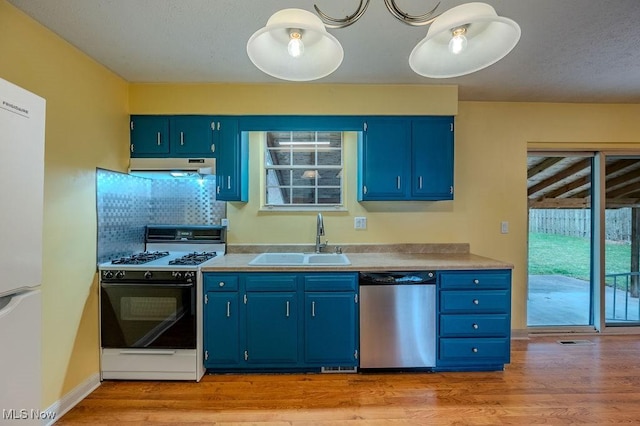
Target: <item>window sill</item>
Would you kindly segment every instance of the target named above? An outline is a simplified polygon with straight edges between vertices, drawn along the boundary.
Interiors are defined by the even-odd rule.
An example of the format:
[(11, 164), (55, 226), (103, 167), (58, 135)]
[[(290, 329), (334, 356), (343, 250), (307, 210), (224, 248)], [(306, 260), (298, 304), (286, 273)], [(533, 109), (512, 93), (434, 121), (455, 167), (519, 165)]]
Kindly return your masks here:
[(347, 211), (347, 208), (343, 205), (328, 205), (306, 206), (268, 206), (264, 205), (258, 210), (261, 212), (308, 212), (331, 211)]

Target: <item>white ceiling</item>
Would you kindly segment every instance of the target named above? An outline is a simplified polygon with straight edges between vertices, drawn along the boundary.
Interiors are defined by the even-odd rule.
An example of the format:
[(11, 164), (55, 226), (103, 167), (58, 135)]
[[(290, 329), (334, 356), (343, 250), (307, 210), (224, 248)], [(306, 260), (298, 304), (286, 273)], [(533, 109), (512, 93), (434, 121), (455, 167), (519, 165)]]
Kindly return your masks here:
[[(382, 0), (371, 0), (368, 10), (358, 23), (343, 29), (329, 30), (343, 45), (345, 58), (338, 70), (329, 76), (311, 83), (410, 84), (458, 84), (460, 100), (497, 101), (603, 102), (640, 103), (640, 0), (486, 0), (499, 14), (517, 21), (523, 30), (520, 42), (507, 57), (490, 67), (470, 75), (449, 79), (429, 79), (415, 74), (408, 65), (408, 57), (415, 44), (426, 35), (427, 27), (411, 27), (395, 19), (386, 9)], [(264, 74), (251, 63), (246, 53), (246, 42), (255, 31), (264, 26), (272, 13), (284, 8), (295, 7), (312, 11), (314, 3), (330, 16), (343, 17), (356, 10), (359, 1), (330, 0), (57, 0), (7, 0), (129, 82), (287, 83)], [(397, 5), (408, 13), (421, 14), (431, 9), (437, 2), (429, 0), (396, 0)], [(466, 2), (462, 0), (442, 0), (438, 12)]]

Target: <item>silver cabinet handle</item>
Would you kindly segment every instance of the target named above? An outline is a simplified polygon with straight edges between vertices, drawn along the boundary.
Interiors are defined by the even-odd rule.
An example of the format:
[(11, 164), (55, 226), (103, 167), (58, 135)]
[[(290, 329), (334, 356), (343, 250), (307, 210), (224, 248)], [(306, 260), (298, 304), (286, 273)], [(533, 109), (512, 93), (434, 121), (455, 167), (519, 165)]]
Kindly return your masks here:
[(421, 176), (419, 176), (419, 189), (422, 189), (423, 187), (423, 177)]
[(131, 144), (130, 146), (130, 150), (133, 154), (134, 150), (134, 144)]
[(180, 144), (181, 146), (184, 145), (184, 132), (180, 132)]
[(227, 318), (231, 317), (230, 316), (230, 301), (227, 301)]
[(312, 317), (315, 317), (315, 301), (312, 301)]
[(474, 279), (473, 282), (474, 284), (478, 285), (480, 283), (479, 279)]
[(219, 283), (219, 287), (224, 287), (225, 285), (226, 284), (222, 281), (220, 282)]
[(401, 177), (399, 176), (397, 176), (397, 189), (400, 189), (401, 185)]
[(476, 347), (472, 348), (472, 352), (475, 353), (479, 352), (478, 351), (478, 348), (474, 348)]
[(473, 329), (477, 330), (479, 328), (478, 324), (474, 323), (472, 326)]
[(212, 153), (215, 152), (215, 144), (211, 144), (211, 145), (210, 149)]
[(227, 183), (227, 189), (231, 189), (231, 176), (228, 176)]
[(478, 299), (474, 299), (473, 302), (474, 305), (479, 305), (479, 301)]
[(289, 317), (290, 315), (290, 302), (288, 301), (286, 301), (286, 317)]
[(157, 132), (157, 145), (160, 146), (161, 144), (161, 133), (159, 132)]

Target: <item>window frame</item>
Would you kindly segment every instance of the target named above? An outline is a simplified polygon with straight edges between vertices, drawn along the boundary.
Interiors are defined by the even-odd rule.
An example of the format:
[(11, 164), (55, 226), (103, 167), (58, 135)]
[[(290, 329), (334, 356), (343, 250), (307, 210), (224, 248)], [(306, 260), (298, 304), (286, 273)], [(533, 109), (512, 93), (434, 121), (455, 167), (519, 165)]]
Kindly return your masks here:
[[(276, 210), (291, 211), (345, 210), (345, 187), (344, 183), (345, 171), (344, 155), (345, 143), (344, 130), (323, 130), (289, 130), (263, 131), (261, 167), (264, 171), (264, 178), (261, 182), (261, 189), (263, 200), (261, 209), (272, 211)], [(294, 189), (307, 189), (312, 188), (314, 195), (314, 203), (293, 203), (293, 198)], [(269, 133), (289, 133), (290, 142), (281, 148), (268, 146)], [(335, 133), (340, 135), (339, 147), (322, 147), (318, 138), (318, 133)], [(339, 203), (318, 203), (319, 191), (324, 189), (338, 189)], [(295, 185), (293, 173), (302, 173), (306, 171), (315, 171), (320, 175), (311, 177), (314, 181), (312, 185)], [(339, 164), (319, 164), (319, 153), (324, 151), (335, 151), (340, 153)], [(288, 190), (290, 203), (279, 203), (269, 202), (269, 189), (274, 190)], [(322, 177), (322, 170), (329, 171), (337, 171), (336, 175), (339, 179), (339, 185), (324, 185), (319, 182)], [(313, 152), (313, 164), (295, 164), (293, 156), (297, 153), (304, 153)], [(278, 151), (289, 153), (289, 164), (281, 165), (274, 165), (271, 154)], [(278, 178), (274, 172), (270, 177), (270, 172), (286, 171), (290, 173), (289, 183), (285, 185), (278, 181), (276, 185), (270, 184), (270, 180)], [(315, 133), (315, 139), (304, 144), (294, 144), (295, 133)]]

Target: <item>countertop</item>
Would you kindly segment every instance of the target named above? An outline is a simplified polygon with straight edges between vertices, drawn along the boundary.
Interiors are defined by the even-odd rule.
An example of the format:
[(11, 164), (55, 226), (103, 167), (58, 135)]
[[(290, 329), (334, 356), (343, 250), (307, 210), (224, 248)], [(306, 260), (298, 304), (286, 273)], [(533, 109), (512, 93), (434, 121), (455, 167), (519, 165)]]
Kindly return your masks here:
[[(351, 261), (351, 265), (309, 266), (252, 266), (247, 264), (259, 253), (266, 251), (282, 251), (272, 246), (264, 250), (246, 249), (238, 250), (242, 253), (234, 253), (232, 249), (228, 254), (214, 259), (201, 268), (202, 272), (218, 272), (222, 271), (245, 272), (275, 271), (279, 272), (322, 271), (404, 271), (439, 270), (496, 269), (513, 269), (513, 264), (465, 252), (469, 245), (394, 245), (386, 247), (390, 251), (384, 251), (385, 247), (376, 246), (375, 253), (365, 247), (344, 246), (344, 252)], [(305, 250), (306, 246), (300, 250), (292, 250), (289, 245), (286, 251), (309, 252), (313, 250)]]

